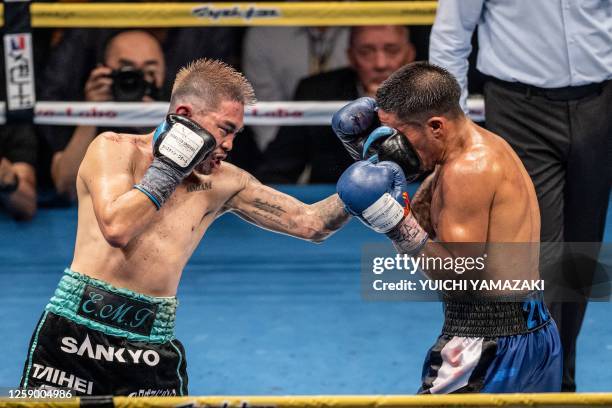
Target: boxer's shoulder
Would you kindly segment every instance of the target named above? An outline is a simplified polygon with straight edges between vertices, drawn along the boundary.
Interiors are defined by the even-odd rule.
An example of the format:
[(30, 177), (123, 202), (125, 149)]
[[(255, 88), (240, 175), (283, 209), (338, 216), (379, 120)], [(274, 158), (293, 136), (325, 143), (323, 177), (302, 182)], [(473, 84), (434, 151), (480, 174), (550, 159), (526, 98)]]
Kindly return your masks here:
[(150, 141), (145, 140), (144, 136), (118, 133), (108, 131), (100, 134), (91, 142), (88, 150), (91, 154), (103, 156), (112, 155), (118, 159), (122, 157), (132, 157), (135, 155), (149, 153), (150, 156)]
[(133, 173), (135, 163), (144, 163), (149, 162), (152, 158), (149, 145), (146, 141), (144, 137), (135, 135), (119, 134), (112, 132), (104, 132), (99, 135), (90, 143), (79, 170), (81, 176), (88, 173), (95, 174), (106, 170), (113, 173)]
[(499, 152), (494, 148), (486, 144), (475, 144), (462, 151), (442, 166), (440, 177), (444, 179), (449, 178), (461, 178), (480, 179), (484, 181), (498, 177), (502, 169), (499, 162), (500, 156)]
[(450, 195), (457, 195), (475, 201), (489, 201), (503, 178), (503, 170), (499, 162), (498, 153), (488, 145), (477, 144), (466, 149), (440, 167), (439, 176), (436, 181), (436, 188), (439, 189), (441, 194), (448, 199)]
[(228, 162), (222, 161), (219, 167), (214, 170), (210, 175), (210, 178), (226, 184), (235, 188), (237, 188), (242, 183), (245, 176), (248, 173), (234, 164)]
[(188, 183), (193, 182), (196, 178), (198, 183), (209, 185), (211, 191), (213, 191), (224, 200), (228, 200), (243, 189), (244, 189), (249, 180), (253, 178), (248, 172), (231, 163), (225, 162), (223, 161), (218, 168), (214, 169), (212, 173), (207, 175), (195, 174), (186, 180)]

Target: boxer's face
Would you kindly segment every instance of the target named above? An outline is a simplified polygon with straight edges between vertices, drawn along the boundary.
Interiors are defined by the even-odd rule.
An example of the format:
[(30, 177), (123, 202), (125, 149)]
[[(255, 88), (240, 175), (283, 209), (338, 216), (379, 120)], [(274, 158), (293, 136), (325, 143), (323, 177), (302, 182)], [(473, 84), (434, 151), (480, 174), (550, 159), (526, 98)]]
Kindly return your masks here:
[(414, 122), (407, 123), (398, 119), (395, 114), (379, 109), (377, 113), (382, 124), (396, 129), (404, 135), (412, 145), (417, 152), (422, 162), (422, 170), (433, 170), (442, 156), (443, 150), (443, 145), (438, 135), (426, 124), (421, 124)]
[(192, 119), (201, 126), (209, 131), (215, 138), (217, 145), (213, 152), (200, 165), (196, 166), (195, 171), (202, 174), (210, 174), (219, 168), (222, 161), (226, 159), (227, 155), (233, 148), (233, 142), (237, 134), (243, 130), (244, 105), (240, 102), (232, 100), (223, 100), (215, 110), (211, 111), (200, 111), (192, 113)]

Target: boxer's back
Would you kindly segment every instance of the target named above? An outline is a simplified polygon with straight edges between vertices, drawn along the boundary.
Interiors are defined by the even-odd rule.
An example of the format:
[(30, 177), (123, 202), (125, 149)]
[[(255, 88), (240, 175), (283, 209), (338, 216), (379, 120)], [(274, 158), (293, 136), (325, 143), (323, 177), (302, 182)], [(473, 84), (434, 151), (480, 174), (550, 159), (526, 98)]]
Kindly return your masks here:
[(491, 211), (489, 234), (486, 242), (521, 243), (530, 242), (537, 243), (540, 239), (540, 216), (537, 198), (532, 181), (521, 161), (510, 145), (500, 137), (480, 127), (475, 127), (484, 138), (485, 143), (490, 143), (492, 154), (502, 176), (496, 189)]

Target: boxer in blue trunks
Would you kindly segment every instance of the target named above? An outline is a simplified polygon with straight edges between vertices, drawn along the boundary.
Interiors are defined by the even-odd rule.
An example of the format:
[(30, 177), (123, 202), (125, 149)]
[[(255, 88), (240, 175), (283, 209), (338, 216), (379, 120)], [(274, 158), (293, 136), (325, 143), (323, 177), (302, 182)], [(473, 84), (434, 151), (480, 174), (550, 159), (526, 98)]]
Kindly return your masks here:
[[(456, 274), (434, 269), (423, 271), (432, 279), (476, 279), (538, 281), (538, 268), (540, 225), (539, 209), (533, 184), (517, 155), (503, 139), (471, 122), (463, 113), (459, 105), (460, 89), (455, 79), (444, 69), (420, 62), (404, 66), (388, 78), (377, 91), (376, 99), (360, 98), (334, 114), (332, 126), (353, 157), (359, 161), (347, 169), (338, 182), (337, 190), (348, 210), (375, 231), (386, 234), (399, 252), (415, 256), (452, 257), (489, 255), (486, 267), (479, 275)], [(526, 289), (512, 292), (497, 290), (443, 291), (445, 322), (439, 339), (429, 351), (424, 365), (420, 393), (493, 392), (553, 392), (561, 390), (562, 354), (557, 329), (542, 300), (542, 291)], [(409, 205), (406, 183), (427, 171), (433, 172), (422, 184)]]

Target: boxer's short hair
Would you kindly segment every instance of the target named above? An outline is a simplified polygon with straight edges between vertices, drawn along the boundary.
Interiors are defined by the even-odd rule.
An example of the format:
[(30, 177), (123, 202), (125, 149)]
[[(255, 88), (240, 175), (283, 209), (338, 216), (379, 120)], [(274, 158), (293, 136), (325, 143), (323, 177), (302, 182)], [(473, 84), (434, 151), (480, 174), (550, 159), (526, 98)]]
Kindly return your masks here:
[(174, 82), (169, 106), (173, 107), (186, 99), (190, 100), (195, 98), (204, 110), (217, 108), (222, 100), (231, 100), (239, 102), (245, 105), (250, 105), (256, 102), (253, 87), (244, 75), (229, 65), (221, 61), (203, 58), (192, 62), (179, 70)]
[(454, 118), (463, 114), (460, 104), (461, 89), (457, 81), (452, 74), (445, 69), (425, 62), (414, 62), (404, 66), (391, 75), (379, 88), (376, 95), (376, 99), (379, 106), (384, 111), (395, 114), (400, 121), (421, 123), (433, 116), (448, 116)]

